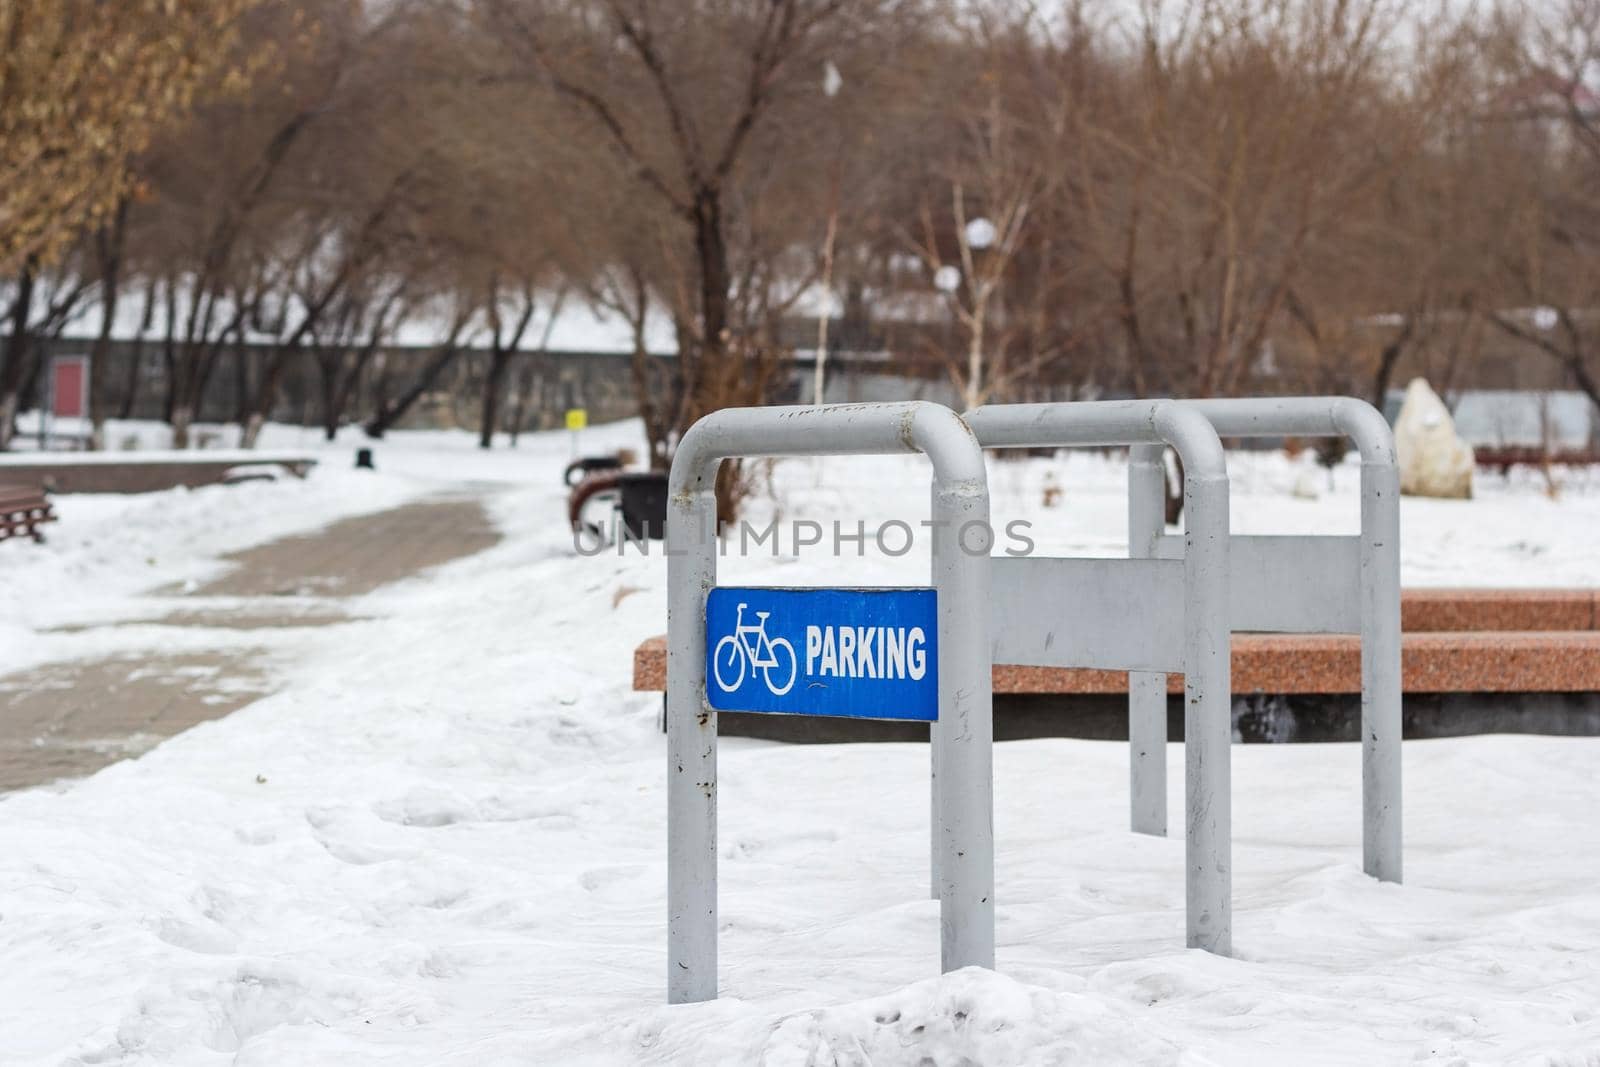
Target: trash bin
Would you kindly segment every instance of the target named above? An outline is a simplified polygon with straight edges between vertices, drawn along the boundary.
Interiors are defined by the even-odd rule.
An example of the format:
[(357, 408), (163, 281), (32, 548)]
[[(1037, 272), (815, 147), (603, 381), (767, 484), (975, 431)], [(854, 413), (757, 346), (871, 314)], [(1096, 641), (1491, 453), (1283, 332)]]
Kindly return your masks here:
[(638, 472), (619, 475), (620, 500), (622, 521), (630, 537), (638, 539), (664, 540), (668, 497), (666, 472)]

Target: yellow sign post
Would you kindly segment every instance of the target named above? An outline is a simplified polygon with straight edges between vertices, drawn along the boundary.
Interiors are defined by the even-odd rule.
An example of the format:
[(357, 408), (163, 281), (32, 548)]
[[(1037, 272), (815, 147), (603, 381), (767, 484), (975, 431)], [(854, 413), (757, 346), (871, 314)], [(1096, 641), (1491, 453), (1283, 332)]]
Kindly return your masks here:
[(565, 426), (570, 433), (571, 447), (571, 454), (576, 458), (579, 451), (579, 433), (587, 427), (587, 410), (583, 408), (568, 408), (565, 413)]

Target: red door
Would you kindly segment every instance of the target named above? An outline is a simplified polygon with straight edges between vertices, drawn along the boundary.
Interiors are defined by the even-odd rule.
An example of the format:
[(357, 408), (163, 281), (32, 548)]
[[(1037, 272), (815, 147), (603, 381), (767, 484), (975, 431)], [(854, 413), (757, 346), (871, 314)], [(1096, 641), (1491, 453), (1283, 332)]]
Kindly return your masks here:
[(56, 417), (79, 418), (87, 416), (88, 358), (82, 355), (57, 357), (52, 364), (53, 379), (52, 384), (53, 413)]

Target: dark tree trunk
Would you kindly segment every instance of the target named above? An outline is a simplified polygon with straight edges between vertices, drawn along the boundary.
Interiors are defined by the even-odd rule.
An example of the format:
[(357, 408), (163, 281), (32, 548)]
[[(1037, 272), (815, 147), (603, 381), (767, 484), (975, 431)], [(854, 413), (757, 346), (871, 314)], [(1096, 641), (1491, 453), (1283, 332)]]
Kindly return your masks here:
[(448, 342), (436, 350), (412, 385), (391, 403), (381, 401), (373, 417), (364, 425), (364, 432), (371, 438), (382, 438), (426, 392), (432, 389), (439, 376), (453, 363), (460, 353), (455, 339), (459, 332), (459, 326)]
[[(232, 346), (243, 347), (243, 329), (244, 315), (242, 311), (235, 314), (232, 320), (214, 340), (206, 343), (194, 342), (183, 345), (184, 356), (180, 363), (180, 374), (172, 420), (175, 448), (187, 448), (189, 444), (189, 432), (194, 422), (202, 417), (204, 399), (209, 383), (222, 354)], [(251, 446), (242, 442), (242, 448)]]
[(91, 427), (90, 448), (97, 451), (105, 448), (105, 422), (109, 415), (109, 359), (113, 329), (120, 293), (120, 274), (123, 257), (128, 201), (125, 197), (119, 201), (109, 229), (101, 229), (96, 241), (101, 267), (102, 315), (100, 329), (90, 353), (89, 378), (89, 400)]
[(492, 350), (483, 385), (479, 448), (491, 449), (497, 425), (504, 382), (513, 352), (496, 347)]
[(172, 429), (172, 446), (176, 449), (187, 449), (190, 445), (190, 431), (196, 416), (196, 392), (195, 383), (198, 376), (198, 365), (202, 358), (196, 350), (200, 347), (197, 342), (187, 341), (177, 346), (170, 389), (171, 396), (169, 421)]
[(652, 470), (666, 470), (670, 462), (669, 430), (662, 412), (671, 410), (671, 395), (661, 395), (669, 392), (667, 383), (661, 381), (665, 375), (645, 348), (642, 328), (636, 328), (631, 369), (640, 416), (643, 422), (649, 452), (648, 461)]
[(1377, 369), (1374, 378), (1371, 400), (1373, 406), (1382, 412), (1386, 400), (1395, 367), (1401, 352), (1401, 346), (1393, 341), (1381, 350)]
[(241, 437), (241, 447), (248, 449), (254, 448), (265, 423), (271, 416), (284, 380), (294, 361), (294, 357), (304, 354), (299, 339), (304, 334), (297, 332), (288, 344), (278, 346), (272, 354), (262, 375), (254, 406), (245, 423)]
[(29, 333), (27, 374), (19, 393), (22, 410), (32, 409), (43, 415), (51, 400), (45, 365), (50, 349), (49, 341), (54, 339), (41, 334), (36, 325)]
[(1185, 474), (1181, 458), (1173, 452), (1173, 456), (1176, 466), (1176, 477), (1163, 466), (1166, 491), (1164, 512), (1166, 525), (1176, 525), (1182, 517), (1184, 508), (1184, 488)]
[(251, 408), (251, 373), (253, 361), (248, 346), (242, 344), (236, 347), (236, 371), (233, 421), (241, 427), (241, 436), (248, 419)]
[(350, 358), (342, 359), (336, 370), (336, 383), (331, 402), (336, 423), (342, 423), (352, 403), (358, 395), (369, 364), (377, 354), (384, 335), (384, 312), (376, 318), (366, 343)]
[(1415, 330), (1415, 315), (1408, 315), (1405, 324), (1397, 335), (1381, 350), (1373, 385), (1372, 405), (1380, 411), (1383, 411), (1394, 370)]
[(131, 347), (126, 384), (118, 412), (118, 418), (126, 420), (132, 417), (139, 392), (146, 334), (153, 320), (156, 282), (152, 279), (147, 282), (144, 300), (144, 306), (138, 331)]
[(125, 385), (120, 401), (116, 417), (124, 421), (132, 418), (137, 400), (141, 378), (144, 344), (144, 337), (138, 336), (131, 344)]
[(162, 351), (166, 374), (166, 392), (163, 401), (163, 418), (170, 424), (173, 420), (178, 403), (178, 379), (180, 367), (178, 356), (178, 342), (177, 303), (175, 278), (169, 278), (166, 284), (165, 298), (166, 328)]
[(726, 363), (730, 338), (728, 329), (729, 269), (721, 216), (720, 191), (705, 188), (696, 196), (694, 208), (695, 248), (700, 272), (701, 350), (696, 353), (692, 395), (685, 397), (687, 408), (676, 429), (681, 433), (704, 414), (729, 404), (731, 398), (723, 396), (727, 386)]
[(342, 350), (329, 351), (319, 351), (317, 358), (321, 399), (321, 410), (325, 440), (331, 442), (337, 439), (340, 415), (338, 400), (340, 371), (343, 358)]
[(358, 355), (353, 364), (340, 378), (333, 397), (333, 407), (335, 419), (342, 424), (352, 402), (358, 393), (368, 363), (372, 354), (370, 350)]
[(536, 357), (530, 356), (525, 361), (518, 382), (515, 405), (510, 418), (509, 430), (511, 447), (516, 448), (521, 433), (526, 425), (528, 411), (537, 378), (538, 364)]
[(4, 351), (4, 359), (0, 366), (0, 451), (8, 450), (14, 433), (20, 390), (27, 373), (31, 347), (28, 328), (36, 281), (37, 263), (31, 255), (25, 260), (19, 275), (15, 302), (11, 310), (11, 324)]
[[(676, 429), (680, 435), (702, 416), (723, 407), (758, 404), (765, 384), (744, 364), (745, 347), (731, 336), (729, 325), (729, 291), (731, 278), (722, 220), (719, 187), (703, 187), (695, 197), (693, 212), (696, 254), (700, 272), (702, 341), (695, 359), (686, 370), (684, 396)], [(721, 465), (716, 483), (718, 528), (735, 521), (741, 502), (751, 489), (742, 463), (734, 459)]]

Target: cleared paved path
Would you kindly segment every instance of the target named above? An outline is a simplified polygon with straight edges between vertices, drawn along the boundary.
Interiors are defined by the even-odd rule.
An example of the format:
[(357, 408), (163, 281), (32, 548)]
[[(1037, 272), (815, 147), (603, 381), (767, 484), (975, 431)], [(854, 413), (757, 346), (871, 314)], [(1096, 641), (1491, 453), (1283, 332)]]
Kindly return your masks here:
[[(222, 716), (272, 691), (270, 681), (260, 661), (263, 649), (213, 652), (133, 653), (58, 663), (0, 678), (0, 790), (15, 789), (91, 772), (120, 759), (138, 755), (164, 739), (201, 722)], [(500, 539), (479, 497), (433, 499), (342, 521), (315, 532), (267, 543), (226, 557), (237, 566), (222, 577), (191, 591), (163, 590), (156, 595), (172, 597), (171, 610), (135, 622), (142, 625), (272, 631), (352, 621), (339, 602), (436, 565), (490, 548)], [(87, 632), (96, 628), (75, 627), (60, 632)], [(297, 597), (293, 605), (271, 598)]]
[(0, 790), (10, 790), (91, 772), (117, 760), (144, 752), (161, 740), (208, 719), (220, 717), (258, 698), (271, 689), (253, 660), (228, 653), (191, 653), (180, 655), (129, 656), (53, 665), (0, 679)]
[(272, 542), (224, 557), (238, 565), (235, 570), (187, 595), (191, 597), (346, 596), (360, 595), (425, 569), (491, 547), (500, 539), (478, 498), (449, 498), (419, 502), (371, 515), (346, 520), (316, 532)]

